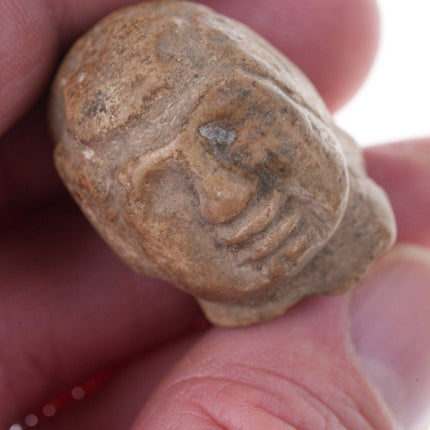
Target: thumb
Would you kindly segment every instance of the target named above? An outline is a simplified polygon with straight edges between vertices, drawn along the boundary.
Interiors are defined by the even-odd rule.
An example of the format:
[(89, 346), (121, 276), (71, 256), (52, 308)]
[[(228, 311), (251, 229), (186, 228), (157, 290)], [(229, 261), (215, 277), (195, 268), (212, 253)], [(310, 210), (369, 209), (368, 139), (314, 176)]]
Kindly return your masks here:
[(373, 271), (363, 285), (354, 292), (351, 302), (351, 316), (352, 336), (362, 367), (380, 391), (400, 424), (409, 430), (421, 430), (430, 424), (430, 337), (429, 333), (430, 321), (430, 252), (422, 248), (402, 245), (395, 248), (379, 262), (377, 270)]
[(165, 379), (133, 426), (133, 430), (172, 429), (214, 429), (236, 430), (240, 429), (271, 430), (306, 429), (391, 430), (397, 428), (389, 411), (381, 396), (373, 387), (360, 367), (350, 339), (349, 322), (349, 296), (311, 298), (291, 309), (285, 316), (266, 324), (231, 330), (213, 329), (194, 347)]

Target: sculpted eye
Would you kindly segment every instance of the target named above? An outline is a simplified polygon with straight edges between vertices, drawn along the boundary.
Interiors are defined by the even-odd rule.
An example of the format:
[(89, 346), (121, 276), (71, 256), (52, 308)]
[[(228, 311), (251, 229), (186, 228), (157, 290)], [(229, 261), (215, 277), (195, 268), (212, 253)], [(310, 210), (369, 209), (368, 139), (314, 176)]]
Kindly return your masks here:
[(207, 139), (210, 143), (212, 147), (214, 153), (217, 159), (221, 161), (227, 161), (226, 157), (229, 153), (232, 144), (235, 140), (238, 134), (233, 130), (231, 126), (220, 126), (214, 123), (210, 123), (199, 127), (199, 132), (201, 136)]

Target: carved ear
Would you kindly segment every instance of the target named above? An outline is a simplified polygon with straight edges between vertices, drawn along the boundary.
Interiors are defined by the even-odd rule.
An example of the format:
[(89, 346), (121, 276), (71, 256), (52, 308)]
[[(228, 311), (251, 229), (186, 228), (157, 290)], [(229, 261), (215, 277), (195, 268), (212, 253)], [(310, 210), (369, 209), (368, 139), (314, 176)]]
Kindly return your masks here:
[(349, 185), (350, 189), (348, 201), (345, 213), (339, 226), (334, 234), (327, 244), (311, 261), (306, 268), (292, 283), (291, 288), (306, 286), (310, 294), (319, 293), (331, 295), (346, 292), (365, 274), (373, 260), (382, 254), (394, 243), (396, 236), (396, 224), (390, 203), (384, 191), (371, 179), (366, 174), (364, 161), (360, 149), (348, 134), (334, 126), (334, 130), (340, 141), (346, 157), (349, 176)]
[[(392, 246), (395, 241), (397, 232), (395, 218), (388, 198), (384, 190), (368, 177), (365, 168), (365, 163), (361, 151), (350, 136), (342, 130), (336, 127), (335, 131), (345, 151), (350, 175), (350, 195), (343, 222), (339, 227), (337, 235), (333, 239), (333, 243), (329, 242), (329, 247), (337, 250), (333, 253), (338, 256), (344, 255), (344, 257), (335, 261), (339, 264), (338, 279), (333, 279), (332, 287), (343, 283), (351, 285), (365, 274), (372, 261)], [(338, 292), (346, 291), (347, 287), (340, 286)]]

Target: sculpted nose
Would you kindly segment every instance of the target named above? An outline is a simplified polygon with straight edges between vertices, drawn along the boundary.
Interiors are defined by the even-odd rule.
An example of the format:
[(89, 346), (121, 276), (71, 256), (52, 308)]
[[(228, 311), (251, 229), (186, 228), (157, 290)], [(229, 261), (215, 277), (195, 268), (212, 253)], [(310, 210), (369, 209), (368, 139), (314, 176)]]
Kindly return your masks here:
[(256, 183), (250, 179), (246, 179), (232, 172), (224, 171), (220, 171), (216, 169), (206, 170), (204, 177), (201, 177), (201, 185), (203, 193), (200, 199), (202, 215), (213, 223), (224, 223), (230, 221), (242, 212), (246, 207), (251, 196), (255, 191), (256, 187)]
[(197, 190), (199, 194), (201, 214), (212, 223), (224, 223), (233, 219), (245, 209), (251, 196), (255, 193), (257, 186), (257, 177), (227, 162), (225, 154), (235, 137), (234, 132), (223, 132), (219, 130), (206, 129), (202, 127), (199, 134), (208, 139), (215, 147), (212, 153), (208, 153), (201, 145), (196, 145), (187, 154), (190, 169), (197, 178)]

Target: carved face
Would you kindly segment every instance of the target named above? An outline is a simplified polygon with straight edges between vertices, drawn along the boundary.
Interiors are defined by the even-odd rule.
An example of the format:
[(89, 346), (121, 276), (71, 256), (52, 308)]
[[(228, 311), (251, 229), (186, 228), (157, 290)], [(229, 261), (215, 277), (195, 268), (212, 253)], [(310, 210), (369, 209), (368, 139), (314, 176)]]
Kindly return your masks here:
[[(325, 109), (313, 89), (293, 66), (245, 28), (241, 29), (245, 37), (239, 37), (237, 25), (219, 16), (206, 20), (204, 10), (200, 25), (175, 17), (154, 18), (146, 14), (123, 21), (117, 19), (104, 23), (105, 36), (79, 42), (60, 74), (57, 96), (56, 124), (67, 122), (67, 133), (58, 125), (57, 136), (64, 141), (58, 145), (56, 158), (66, 182), (88, 216), (116, 251), (137, 270), (161, 276), (207, 300), (223, 300), (250, 295), (296, 274), (328, 240), (340, 221), (347, 200), (348, 186), (343, 154), (324, 117)], [(80, 160), (71, 165), (67, 160), (71, 153)], [(247, 39), (255, 41), (251, 48)]]
[(291, 62), (250, 29), (201, 5), (191, 2), (145, 2), (122, 9), (105, 18), (74, 44), (57, 73), (50, 100), (50, 121), (56, 142), (55, 161), (60, 175), (89, 220), (125, 263), (138, 272), (170, 281), (196, 296), (208, 318), (218, 324), (232, 326), (252, 323), (276, 316), (305, 296), (317, 293), (338, 293), (346, 290), (363, 274), (373, 258), (389, 246), (394, 236), (394, 220), (386, 196), (366, 176), (360, 151), (352, 140), (335, 126), (323, 102), (310, 82)]
[(197, 101), (191, 118), (174, 139), (157, 149), (149, 150), (127, 163), (118, 176), (123, 186), (121, 196), (124, 218), (148, 257), (166, 272), (171, 280), (182, 283), (183, 288), (193, 284), (193, 292), (212, 298), (217, 295), (214, 283), (230, 290), (232, 298), (239, 292), (257, 290), (274, 281), (293, 275), (325, 244), (337, 226), (345, 206), (348, 190), (344, 160), (330, 131), (316, 116), (295, 102), (273, 82), (241, 71), (215, 85)]

